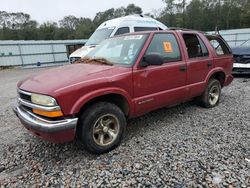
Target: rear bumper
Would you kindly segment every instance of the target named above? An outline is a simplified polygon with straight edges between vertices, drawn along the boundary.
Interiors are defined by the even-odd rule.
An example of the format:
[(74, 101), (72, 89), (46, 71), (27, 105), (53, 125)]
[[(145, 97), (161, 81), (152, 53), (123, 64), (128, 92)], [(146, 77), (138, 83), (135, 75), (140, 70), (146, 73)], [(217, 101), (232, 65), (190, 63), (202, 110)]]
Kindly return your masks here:
[(225, 79), (224, 86), (227, 86), (232, 83), (233, 79), (234, 79), (232, 75), (227, 75)]
[(32, 134), (42, 138), (42, 139), (47, 140), (54, 143), (61, 143), (70, 141), (74, 139), (75, 135), (75, 131), (78, 119), (79, 118), (75, 118), (67, 119), (50, 121), (42, 118), (33, 114), (33, 113), (26, 111), (21, 108), (17, 106), (13, 108), (14, 111), (17, 116), (20, 120), (24, 127), (28, 129)]

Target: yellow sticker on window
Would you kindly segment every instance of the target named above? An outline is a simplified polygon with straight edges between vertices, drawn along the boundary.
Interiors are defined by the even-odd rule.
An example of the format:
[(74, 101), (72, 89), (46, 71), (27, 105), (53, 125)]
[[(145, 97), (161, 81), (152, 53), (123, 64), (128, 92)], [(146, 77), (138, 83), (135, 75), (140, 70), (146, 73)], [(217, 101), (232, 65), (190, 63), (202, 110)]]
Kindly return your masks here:
[(164, 50), (165, 52), (169, 53), (173, 52), (173, 50), (171, 42), (163, 42)]

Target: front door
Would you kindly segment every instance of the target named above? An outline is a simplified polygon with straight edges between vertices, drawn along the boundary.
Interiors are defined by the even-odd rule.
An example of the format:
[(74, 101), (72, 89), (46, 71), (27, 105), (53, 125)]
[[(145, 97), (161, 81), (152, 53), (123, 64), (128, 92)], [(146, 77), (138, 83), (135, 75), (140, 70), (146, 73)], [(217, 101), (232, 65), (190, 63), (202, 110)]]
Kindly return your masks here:
[(133, 72), (134, 84), (134, 95), (137, 115), (143, 114), (146, 112), (151, 111), (157, 108), (165, 106), (173, 105), (180, 102), (185, 100), (187, 92), (185, 88), (186, 83), (187, 69), (185, 61), (183, 60), (179, 45), (175, 36), (174, 33), (156, 33), (153, 37), (151, 43), (146, 51), (145, 55), (152, 54), (157, 54), (161, 55), (164, 59), (164, 63), (161, 65), (142, 67), (138, 67), (134, 68)]

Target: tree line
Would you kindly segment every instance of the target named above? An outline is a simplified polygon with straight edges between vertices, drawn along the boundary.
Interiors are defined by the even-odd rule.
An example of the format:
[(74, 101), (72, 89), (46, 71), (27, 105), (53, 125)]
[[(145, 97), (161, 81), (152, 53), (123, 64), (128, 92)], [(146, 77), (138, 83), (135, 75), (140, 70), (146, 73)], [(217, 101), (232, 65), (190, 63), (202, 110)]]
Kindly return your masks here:
[[(250, 27), (250, 0), (190, 0), (192, 1), (184, 0), (163, 0), (166, 6), (161, 9), (153, 11), (144, 15), (150, 16), (160, 21), (169, 27), (180, 27), (206, 31), (214, 30), (217, 26), (220, 30), (224, 29), (245, 28)], [(32, 20), (30, 15), (21, 12), (15, 13), (0, 11), (0, 40), (54, 40), (77, 39), (87, 39), (101, 23), (110, 19), (133, 14), (143, 14), (142, 8), (133, 4), (130, 4), (126, 7), (112, 8), (102, 12), (98, 12), (94, 18), (94, 19), (80, 17), (80, 18), (73, 16), (67, 16), (58, 22), (45, 22), (41, 24), (34, 20)]]
[(167, 26), (181, 27), (199, 30), (205, 31), (209, 31), (214, 30), (217, 26), (220, 30), (225, 29), (232, 29), (245, 28), (250, 27), (250, 0), (190, 0), (192, 1), (182, 0), (177, 1), (175, 0), (163, 0), (166, 4), (165, 10), (159, 14), (158, 20), (162, 22), (167, 24)]

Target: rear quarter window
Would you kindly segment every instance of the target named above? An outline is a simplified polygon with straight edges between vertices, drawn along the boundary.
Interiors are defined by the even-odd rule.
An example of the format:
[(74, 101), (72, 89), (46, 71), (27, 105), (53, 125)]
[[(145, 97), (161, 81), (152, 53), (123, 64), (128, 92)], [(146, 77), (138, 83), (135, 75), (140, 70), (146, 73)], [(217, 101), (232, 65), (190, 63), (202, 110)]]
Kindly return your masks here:
[(210, 43), (214, 49), (217, 55), (219, 56), (231, 54), (231, 52), (229, 48), (227, 46), (223, 40), (216, 36), (207, 36), (207, 37), (210, 42)]

